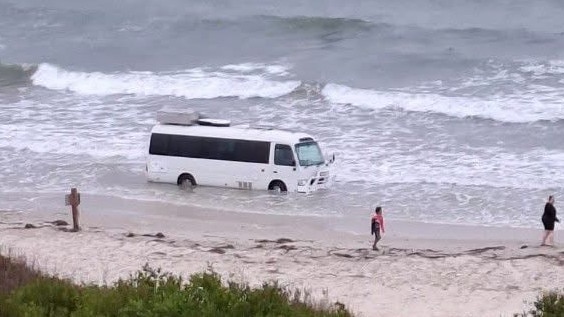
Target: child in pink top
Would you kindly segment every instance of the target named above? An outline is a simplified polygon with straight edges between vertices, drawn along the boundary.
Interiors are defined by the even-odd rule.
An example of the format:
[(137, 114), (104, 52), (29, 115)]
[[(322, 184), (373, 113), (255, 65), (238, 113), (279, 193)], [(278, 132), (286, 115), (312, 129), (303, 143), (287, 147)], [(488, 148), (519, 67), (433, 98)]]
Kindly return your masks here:
[(381, 233), (385, 233), (384, 225), (384, 221), (382, 213), (382, 207), (378, 206), (376, 208), (371, 220), (371, 234), (375, 235), (375, 238), (373, 246), (373, 250), (379, 250), (377, 246), (378, 241), (381, 240)]

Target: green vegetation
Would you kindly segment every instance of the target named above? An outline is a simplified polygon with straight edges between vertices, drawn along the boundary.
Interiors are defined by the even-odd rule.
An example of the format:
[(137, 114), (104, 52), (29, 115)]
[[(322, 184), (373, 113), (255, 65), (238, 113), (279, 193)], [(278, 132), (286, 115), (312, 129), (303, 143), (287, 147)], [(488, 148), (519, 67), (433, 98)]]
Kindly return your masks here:
[[(318, 304), (312, 301), (307, 293), (288, 290), (275, 283), (265, 284), (258, 288), (251, 288), (247, 285), (231, 282), (224, 284), (217, 273), (210, 271), (192, 275), (187, 282), (180, 277), (144, 266), (135, 276), (119, 281), (112, 286), (76, 285), (67, 280), (46, 276), (13, 258), (0, 256), (0, 317), (142, 317), (239, 316), (243, 317), (252, 316), (345, 317), (353, 315), (341, 304), (337, 303), (331, 306)], [(564, 291), (560, 292), (553, 291), (541, 294), (530, 311), (520, 314), (515, 314), (515, 317), (564, 317)]]
[(564, 289), (562, 292), (558, 292), (554, 291), (547, 292), (538, 297), (534, 304), (534, 308), (527, 313), (519, 314), (515, 314), (515, 317), (525, 317), (529, 316), (536, 317), (564, 317)]
[(341, 304), (337, 303), (329, 308), (311, 301), (308, 295), (298, 291), (291, 292), (275, 283), (265, 284), (258, 288), (231, 282), (226, 285), (222, 283), (220, 276), (212, 271), (192, 275), (187, 282), (180, 277), (152, 269), (146, 266), (135, 275), (127, 279), (119, 281), (112, 286), (76, 285), (67, 280), (45, 276), (15, 260), (0, 256), (0, 317), (85, 317), (90, 316), (103, 317), (134, 317), (235, 316), (353, 316)]

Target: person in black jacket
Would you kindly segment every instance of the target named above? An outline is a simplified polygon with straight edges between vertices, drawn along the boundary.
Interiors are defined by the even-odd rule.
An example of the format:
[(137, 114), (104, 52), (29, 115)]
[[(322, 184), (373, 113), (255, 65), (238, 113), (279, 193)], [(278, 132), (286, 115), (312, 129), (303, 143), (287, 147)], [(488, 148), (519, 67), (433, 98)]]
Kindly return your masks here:
[(544, 212), (542, 217), (542, 221), (544, 226), (545, 232), (542, 242), (541, 246), (552, 246), (554, 243), (553, 232), (554, 230), (555, 222), (560, 222), (556, 215), (556, 210), (554, 206), (555, 199), (552, 195), (548, 197), (548, 201), (545, 205)]

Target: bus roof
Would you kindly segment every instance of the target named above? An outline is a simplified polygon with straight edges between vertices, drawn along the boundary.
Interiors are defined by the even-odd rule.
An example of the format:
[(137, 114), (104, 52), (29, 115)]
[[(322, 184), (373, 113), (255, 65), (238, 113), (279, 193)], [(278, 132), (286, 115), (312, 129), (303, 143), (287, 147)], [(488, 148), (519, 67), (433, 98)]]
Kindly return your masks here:
[(306, 139), (314, 139), (308, 134), (283, 130), (256, 128), (244, 126), (218, 127), (212, 126), (190, 125), (178, 125), (164, 124), (158, 123), (152, 129), (152, 133), (196, 136), (248, 140), (274, 142), (286, 144), (294, 144), (302, 142)]

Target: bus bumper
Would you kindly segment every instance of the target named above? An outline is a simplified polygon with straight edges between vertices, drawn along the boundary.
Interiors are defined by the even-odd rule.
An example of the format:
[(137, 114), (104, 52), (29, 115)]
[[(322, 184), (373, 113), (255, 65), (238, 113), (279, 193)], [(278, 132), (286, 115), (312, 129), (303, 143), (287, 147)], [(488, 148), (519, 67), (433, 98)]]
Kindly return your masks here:
[(320, 189), (325, 189), (329, 187), (331, 183), (330, 173), (327, 171), (321, 171), (323, 172), (318, 172), (315, 176), (303, 181), (298, 182), (297, 191), (299, 193), (308, 193), (316, 191)]

